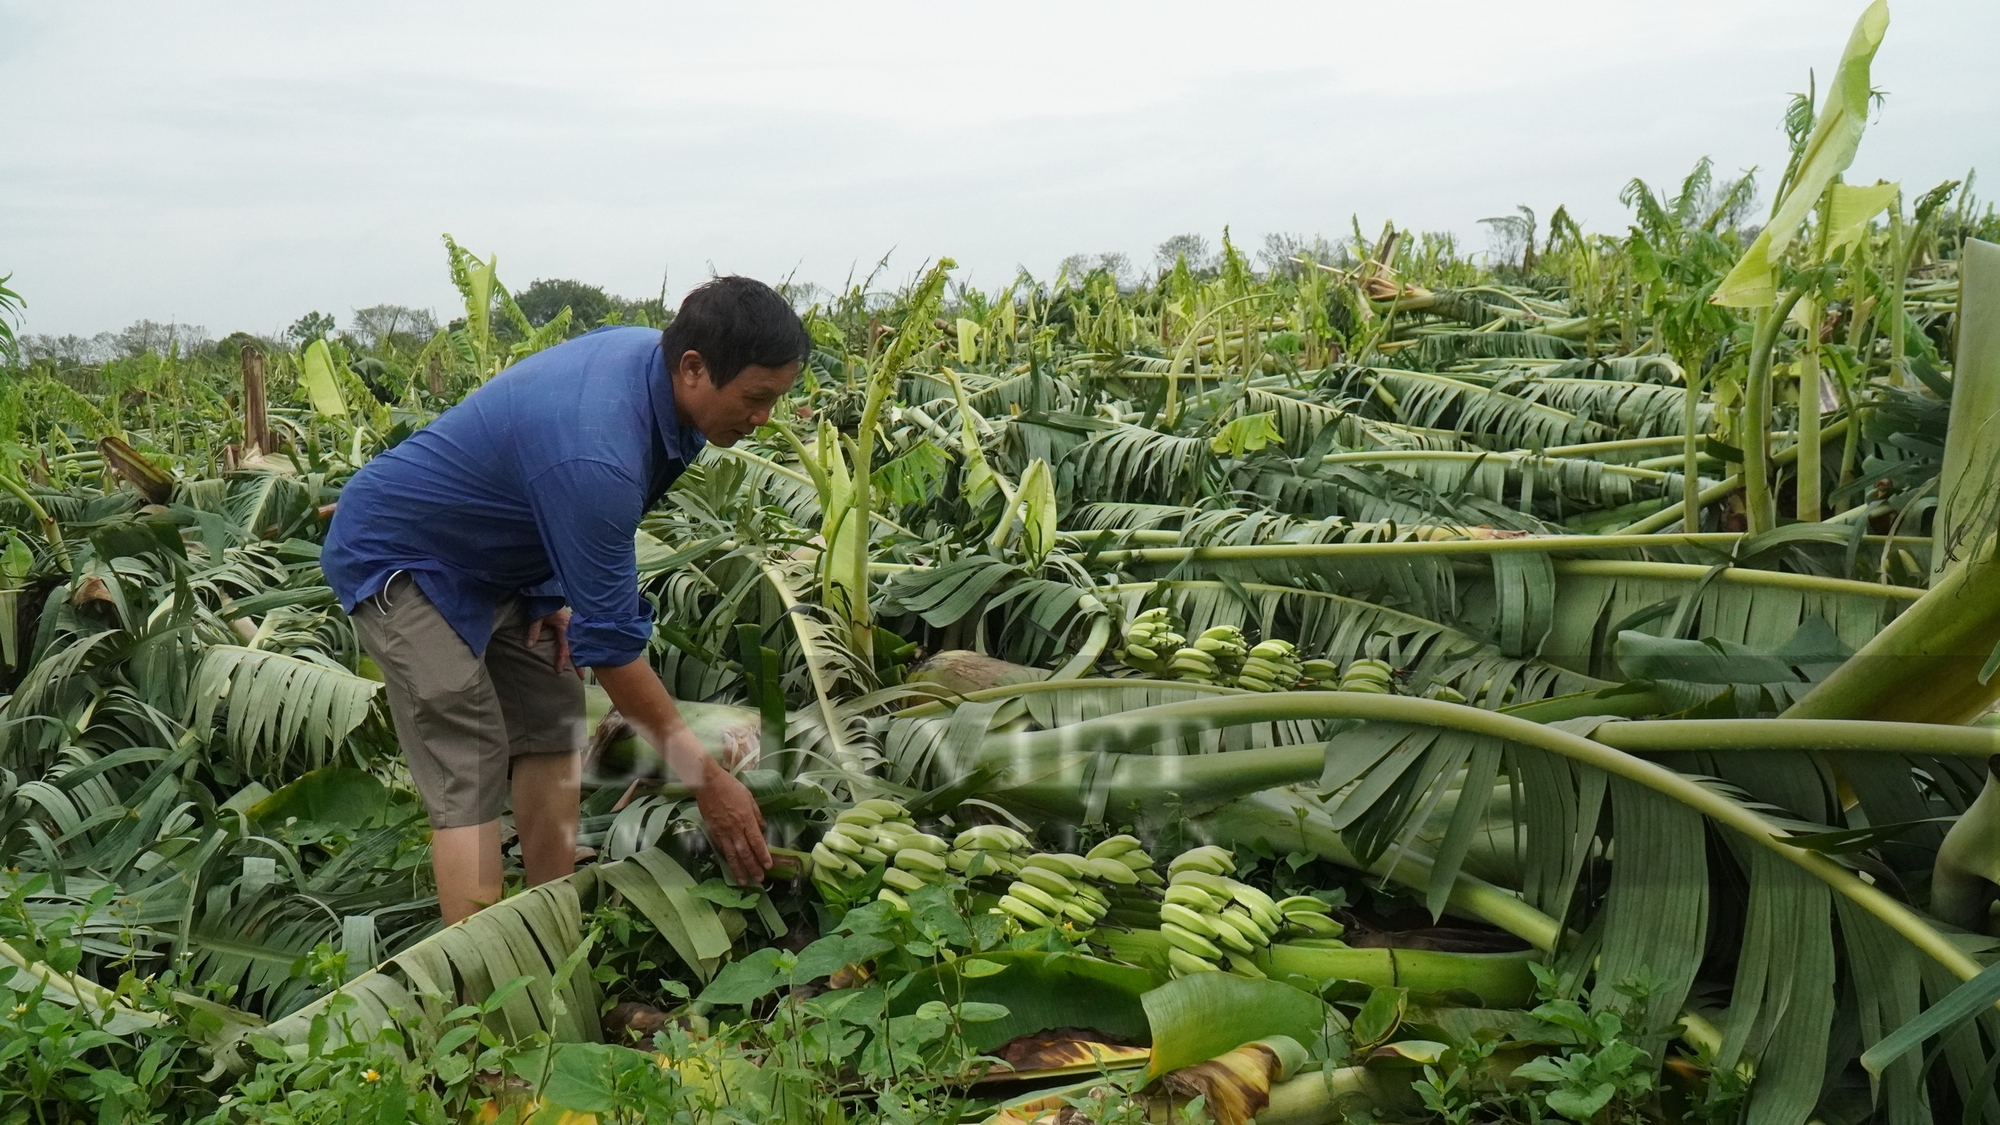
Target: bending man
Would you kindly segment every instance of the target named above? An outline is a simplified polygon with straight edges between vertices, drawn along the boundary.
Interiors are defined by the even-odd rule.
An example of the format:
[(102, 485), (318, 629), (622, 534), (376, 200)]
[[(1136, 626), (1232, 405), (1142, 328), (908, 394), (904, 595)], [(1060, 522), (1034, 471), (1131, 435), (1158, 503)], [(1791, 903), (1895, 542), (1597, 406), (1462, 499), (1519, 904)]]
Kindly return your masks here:
[(641, 517), (697, 456), (705, 441), (728, 447), (766, 421), (774, 403), (792, 387), (811, 342), (798, 317), (778, 293), (752, 279), (724, 276), (690, 292), (665, 332), (636, 327), (602, 328), (522, 360), (354, 475), (341, 494), (322, 557), (322, 568), (384, 676), (395, 729), (434, 829), (433, 858), (443, 916), (449, 924), (498, 899), (503, 891), (499, 828), (510, 797), (529, 885), (557, 878), (574, 870), (581, 750), (586, 737), (581, 668), (591, 668), (620, 714), (654, 745), (697, 800), (708, 835), (739, 883), (756, 882), (771, 866), (760, 812), (747, 790), (702, 749), (644, 656), (653, 630), (652, 612), (638, 590), (634, 538)]

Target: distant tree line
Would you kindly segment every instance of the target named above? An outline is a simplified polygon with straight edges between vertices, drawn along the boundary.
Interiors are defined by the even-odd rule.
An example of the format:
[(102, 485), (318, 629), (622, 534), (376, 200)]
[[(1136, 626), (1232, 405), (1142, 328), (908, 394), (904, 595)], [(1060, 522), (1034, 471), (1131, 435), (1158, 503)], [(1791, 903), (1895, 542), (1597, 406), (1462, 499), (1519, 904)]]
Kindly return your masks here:
[[(238, 331), (217, 339), (202, 325), (141, 319), (121, 330), (85, 335), (22, 334), (13, 344), (11, 361), (23, 365), (46, 364), (62, 370), (84, 368), (145, 356), (234, 360), (247, 342), (268, 350), (294, 350), (321, 339), (340, 339), (355, 351), (417, 351), (447, 325), (441, 324), (432, 310), (387, 303), (354, 309), (344, 325), (335, 315), (316, 310), (306, 312), (276, 336)], [(572, 337), (608, 323), (664, 326), (670, 317), (661, 297), (631, 299), (608, 293), (603, 287), (572, 279), (539, 279), (513, 296), (530, 323), (538, 327), (555, 318), (565, 306), (573, 311), (567, 334)], [(504, 343), (513, 343), (511, 324), (496, 320), (495, 331)]]

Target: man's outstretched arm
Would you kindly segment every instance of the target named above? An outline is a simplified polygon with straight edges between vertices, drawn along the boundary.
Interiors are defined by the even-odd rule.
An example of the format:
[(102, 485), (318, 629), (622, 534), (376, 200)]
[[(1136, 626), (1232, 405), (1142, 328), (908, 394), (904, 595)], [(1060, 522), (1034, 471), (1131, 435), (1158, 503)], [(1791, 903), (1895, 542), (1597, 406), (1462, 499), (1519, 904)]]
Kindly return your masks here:
[(741, 886), (760, 882), (773, 864), (763, 835), (764, 823), (761, 812), (748, 789), (709, 754), (683, 720), (665, 686), (643, 657), (621, 666), (595, 668), (596, 677), (620, 715), (659, 751), (676, 777), (694, 792), (707, 834)]

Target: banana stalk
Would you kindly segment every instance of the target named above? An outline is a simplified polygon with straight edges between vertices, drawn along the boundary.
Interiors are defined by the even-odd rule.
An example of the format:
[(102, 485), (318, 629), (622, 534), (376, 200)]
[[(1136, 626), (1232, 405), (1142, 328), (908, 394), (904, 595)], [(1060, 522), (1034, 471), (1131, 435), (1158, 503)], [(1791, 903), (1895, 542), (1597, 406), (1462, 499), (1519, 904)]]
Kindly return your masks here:
[[(920, 339), (928, 335), (950, 271), (957, 266), (950, 258), (941, 258), (918, 284), (902, 327), (870, 377), (867, 397), (857, 435), (851, 502), (853, 511), (863, 513), (872, 512), (872, 461), (879, 415), (905, 365), (914, 354)], [(845, 610), (856, 650), (864, 659), (873, 659), (873, 635), (870, 609), (866, 597), (868, 555), (864, 519), (853, 523), (863, 541), (858, 550), (835, 555), (828, 564), (843, 568), (842, 586), (862, 593)]]
[(1996, 898), (1996, 886), (2000, 886), (2000, 755), (1989, 760), (1989, 773), (1981, 793), (1958, 819), (1941, 844), (1933, 869), (1931, 912), (1943, 921), (1975, 932), (1989, 929), (1992, 923), (1989, 912)]
[[(1910, 908), (1822, 854), (1788, 843), (1789, 833), (1749, 807), (1672, 770), (1572, 733), (1504, 714), (1431, 700), (1350, 692), (1256, 694), (1161, 705), (1049, 730), (989, 737), (981, 754), (988, 761), (1031, 762), (1058, 749), (1129, 750), (1153, 745), (1165, 739), (1243, 723), (1344, 718), (1431, 725), (1495, 738), (1555, 753), (1605, 770), (1688, 806), (1808, 872), (1900, 934), (1962, 981), (1978, 974), (1983, 967)], [(1199, 797), (1199, 790), (1182, 788), (1184, 795)]]
[(1784, 713), (1783, 718), (1896, 720), (1945, 724), (1969, 723), (2000, 698), (2000, 678), (1984, 670), (2000, 641), (2000, 560), (1990, 539), (1975, 556), (1952, 566), (1943, 579)]

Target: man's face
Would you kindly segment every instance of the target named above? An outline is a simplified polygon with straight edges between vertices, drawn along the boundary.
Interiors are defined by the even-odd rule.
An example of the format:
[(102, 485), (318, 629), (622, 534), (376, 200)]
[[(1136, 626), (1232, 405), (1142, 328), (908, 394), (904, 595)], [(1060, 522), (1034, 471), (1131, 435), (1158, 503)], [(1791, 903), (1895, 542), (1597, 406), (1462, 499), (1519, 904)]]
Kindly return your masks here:
[(766, 422), (777, 400), (792, 389), (800, 371), (798, 362), (777, 368), (748, 365), (724, 387), (715, 387), (700, 353), (691, 350), (682, 354), (674, 373), (675, 406), (682, 418), (701, 432), (710, 443), (728, 448)]

